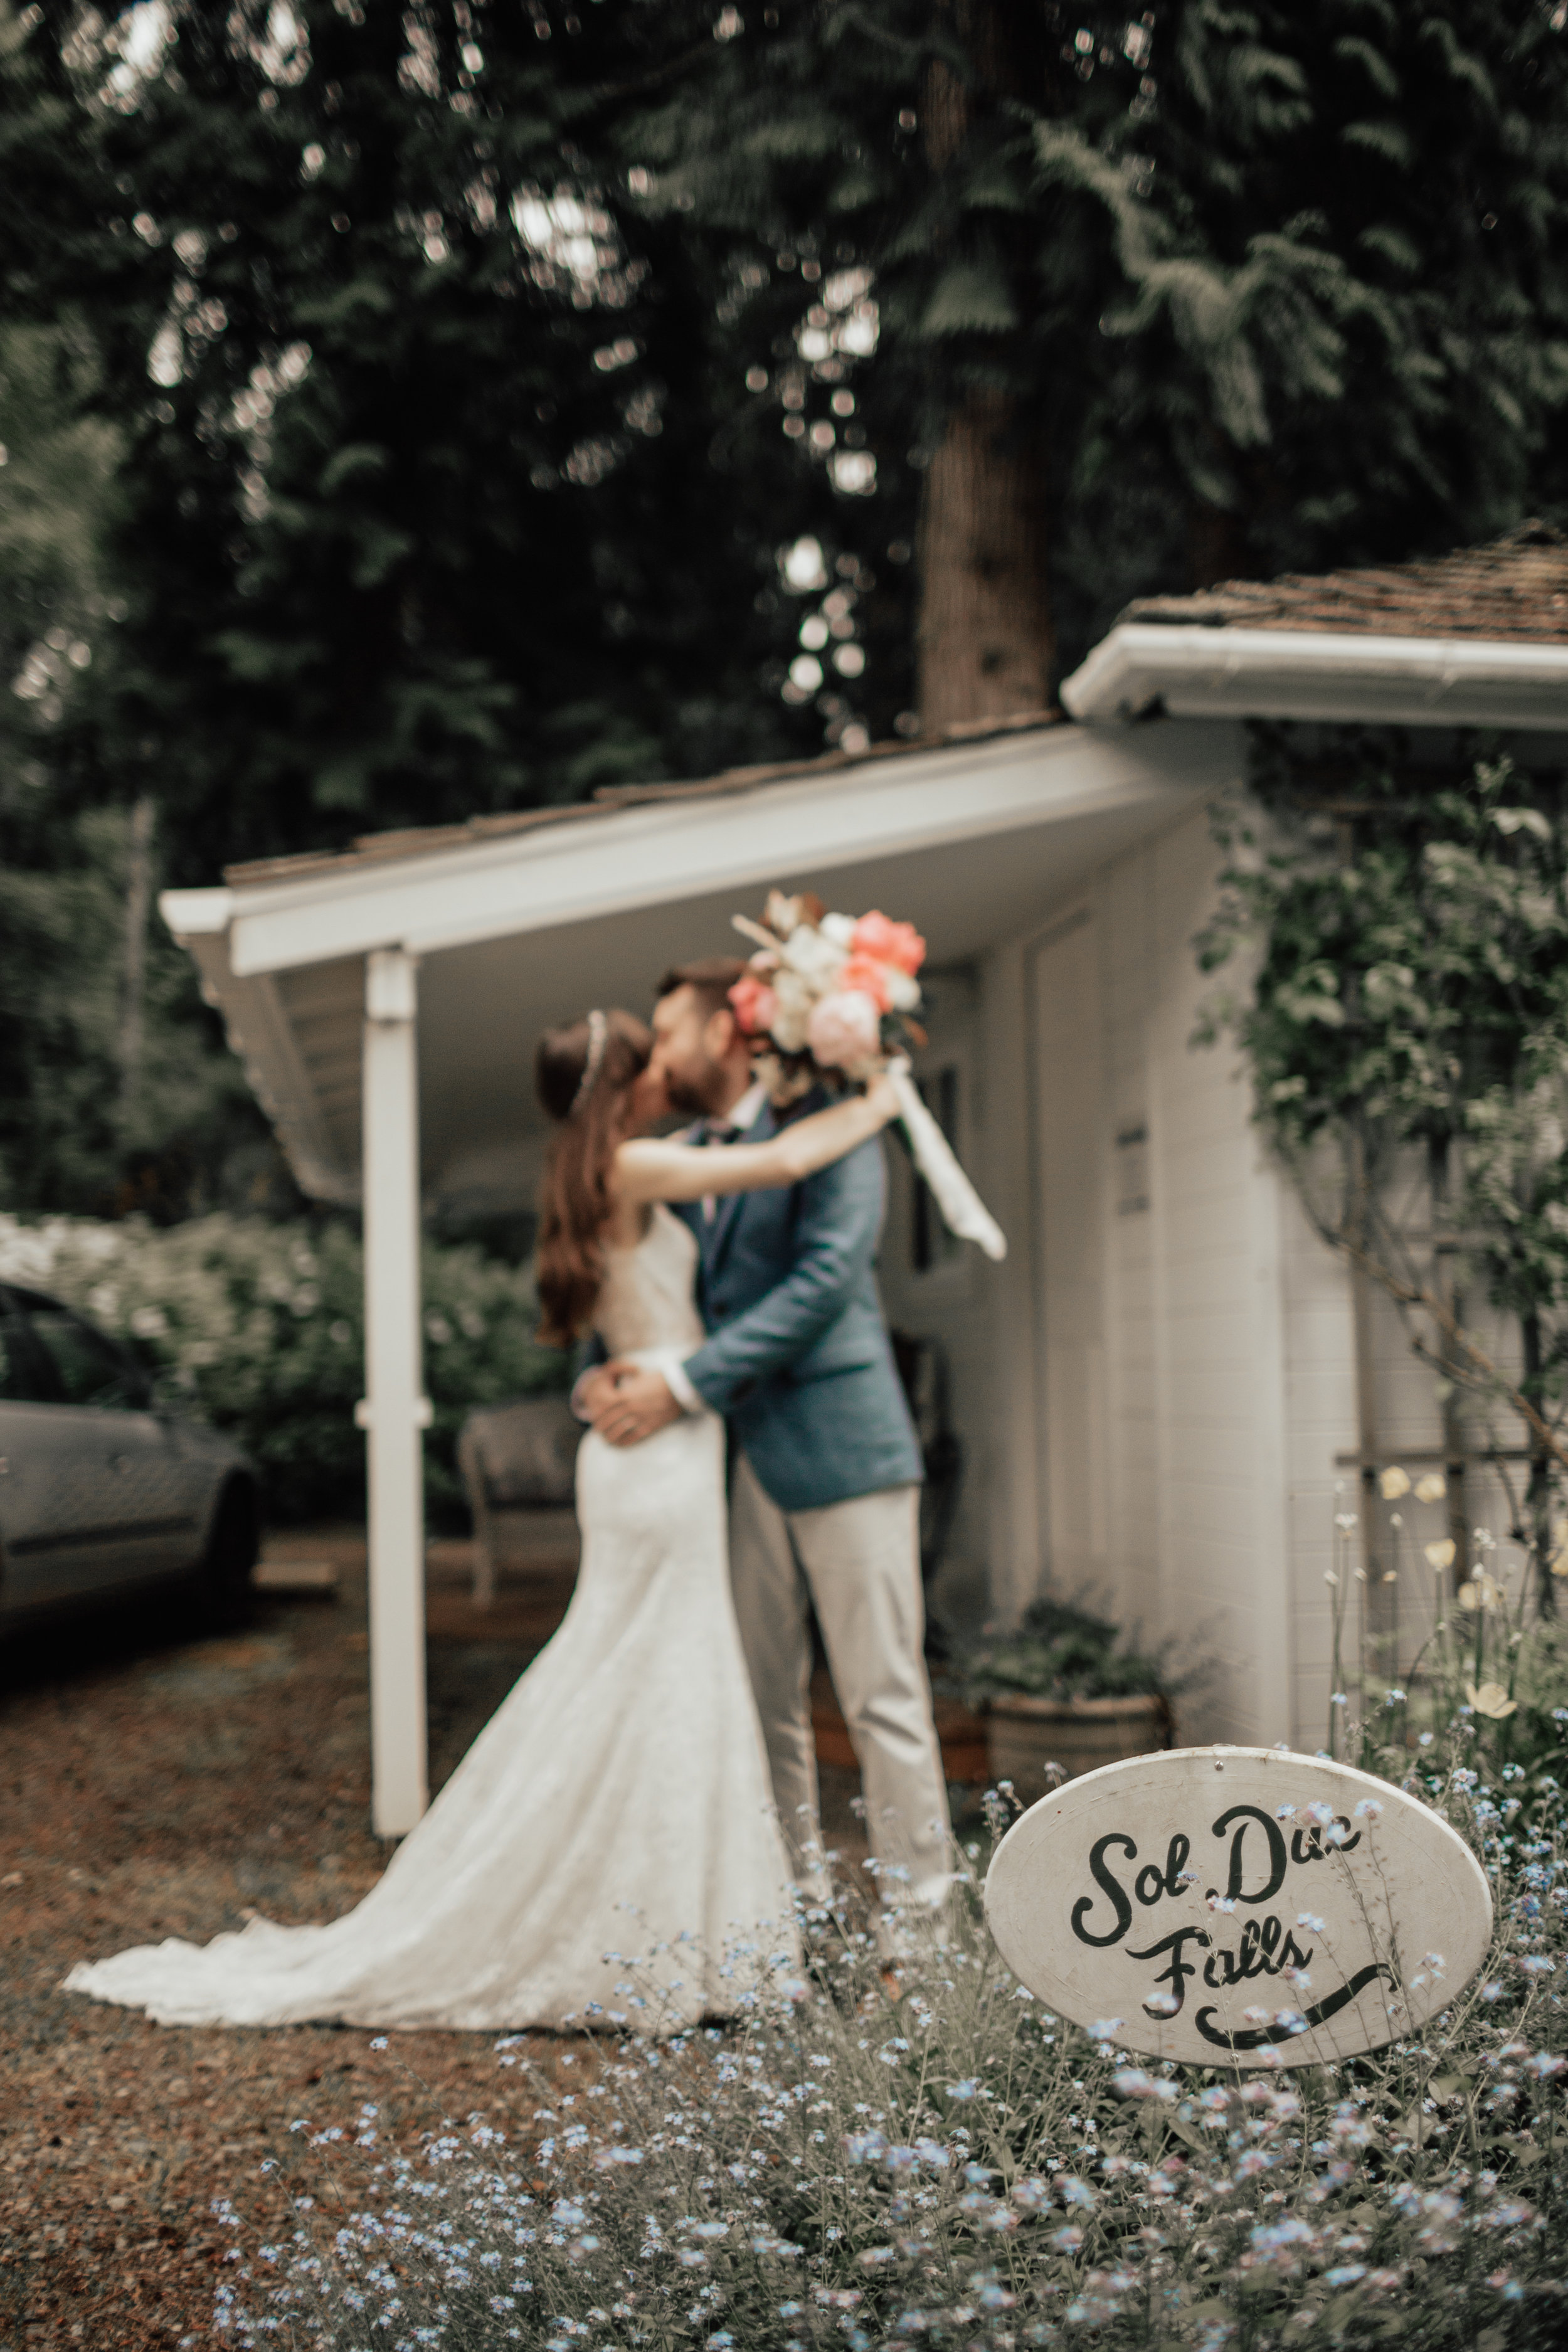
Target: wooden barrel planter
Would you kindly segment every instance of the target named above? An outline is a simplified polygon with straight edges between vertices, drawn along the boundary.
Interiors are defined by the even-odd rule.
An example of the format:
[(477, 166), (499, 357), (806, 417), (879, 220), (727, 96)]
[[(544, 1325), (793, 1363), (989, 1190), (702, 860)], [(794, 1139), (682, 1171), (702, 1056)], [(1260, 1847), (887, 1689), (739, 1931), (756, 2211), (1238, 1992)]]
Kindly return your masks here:
[[(1037, 1801), (1063, 1776), (1071, 1779), (1114, 1761), (1172, 1747), (1174, 1728), (1168, 1702), (1158, 1694), (1059, 1701), (1017, 1693), (993, 1696), (986, 1711), (991, 1782), (1010, 1781), (1018, 1799), (1026, 1805)], [(1047, 1773), (1052, 1765), (1060, 1768), (1059, 1774)]]

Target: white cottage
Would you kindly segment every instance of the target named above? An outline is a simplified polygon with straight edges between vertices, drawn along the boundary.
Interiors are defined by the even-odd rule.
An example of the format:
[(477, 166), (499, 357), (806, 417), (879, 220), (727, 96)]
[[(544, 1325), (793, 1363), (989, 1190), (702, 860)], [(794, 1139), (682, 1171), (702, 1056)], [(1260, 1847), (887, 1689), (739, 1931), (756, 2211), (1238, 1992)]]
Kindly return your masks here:
[[(1358, 1443), (1346, 1286), (1260, 1149), (1234, 1054), (1190, 1045), (1203, 987), (1192, 950), (1215, 886), (1207, 804), (1244, 772), (1247, 718), (1399, 724), (1447, 744), (1457, 727), (1504, 731), (1521, 757), (1562, 759), (1568, 730), (1568, 546), (1531, 528), (1493, 547), (1422, 565), (1228, 589), (1134, 607), (1062, 688), (1068, 717), (1033, 717), (959, 738), (601, 794), (591, 803), (363, 839), (348, 851), (231, 868), (222, 887), (165, 893), (163, 915), (194, 956), (305, 1191), (365, 1211), (374, 1813), (384, 1834), (407, 1830), (426, 1803), (419, 1432), (424, 1424), (417, 1234), (422, 1202), (521, 1206), (533, 1193), (544, 1137), (530, 1079), (536, 1033), (593, 1003), (644, 1006), (667, 963), (731, 948), (731, 919), (773, 884), (915, 919), (931, 942), (931, 1039), (921, 1076), (1013, 1246), (1001, 1267), (934, 1233), (900, 1153), (880, 1266), (890, 1322), (942, 1349), (964, 1472), (942, 1579), (948, 1606), (1010, 1615), (1040, 1589), (1090, 1587), (1151, 1633), (1186, 1630), (1217, 1660), (1194, 1736), (1318, 1745), (1328, 1684), (1324, 1585), (1335, 1486)], [(1431, 1444), (1431, 1404), (1388, 1332), (1389, 1440)]]

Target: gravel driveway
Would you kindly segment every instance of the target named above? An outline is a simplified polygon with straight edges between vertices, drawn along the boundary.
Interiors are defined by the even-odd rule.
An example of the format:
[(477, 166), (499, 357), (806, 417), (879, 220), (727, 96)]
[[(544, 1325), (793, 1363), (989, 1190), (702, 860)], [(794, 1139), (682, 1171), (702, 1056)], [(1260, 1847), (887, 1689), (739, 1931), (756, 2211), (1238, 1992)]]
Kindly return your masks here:
[[(0, 1670), (0, 2347), (88, 2347), (97, 2352), (213, 2345), (213, 2289), (226, 2242), (209, 2210), (216, 2194), (275, 2231), (289, 2189), (322, 2192), (319, 2158), (288, 2130), (294, 2118), (346, 2123), (363, 2099), (381, 2105), (383, 2128), (483, 2112), (508, 2123), (521, 2079), (498, 2068), (485, 2034), (400, 2033), (380, 2053), (363, 2030), (313, 2026), (264, 2031), (167, 2028), (58, 1990), (71, 1962), (172, 1934), (204, 1939), (259, 1910), (285, 1921), (327, 1920), (348, 1907), (376, 1878), (386, 1854), (369, 1831), (367, 1652), (363, 1538), (351, 1529), (270, 1543), (268, 1560), (331, 1562), (337, 1591), (263, 1593), (243, 1634), (198, 1640), (177, 1610), (145, 1611), (10, 1642)], [(569, 1572), (510, 1589), (482, 1615), (467, 1600), (468, 1546), (432, 1546), (428, 1661), (432, 1786), (439, 1786), (556, 1623), (570, 1594)], [(848, 1860), (865, 1851), (851, 1809), (858, 1775), (823, 1769), (825, 1827)], [(529, 2046), (541, 2065), (579, 2064), (566, 2038), (538, 2036)]]
[[(208, 2209), (216, 2192), (259, 2213), (279, 2195), (258, 2168), (271, 2154), (293, 2175), (309, 2158), (287, 2127), (300, 2114), (324, 2122), (372, 2098), (385, 2113), (486, 2107), (506, 2089), (483, 2035), (404, 2034), (379, 2054), (363, 2031), (306, 2027), (265, 2032), (167, 2029), (58, 1990), (71, 1961), (174, 1933), (205, 1938), (259, 1910), (286, 1920), (326, 1920), (348, 1906), (377, 1876), (384, 1853), (368, 1832), (367, 1662), (362, 1540), (351, 1534), (293, 1539), (269, 1551), (332, 1560), (341, 1573), (337, 1595), (265, 1594), (242, 1635), (200, 1641), (171, 1609), (11, 1641), (0, 1671), (0, 2345), (89, 2346), (96, 2352), (207, 2342), (220, 2236)], [(570, 1587), (560, 1578), (477, 1617), (459, 1581), (467, 1547), (436, 1547), (430, 1607), (431, 1778), (438, 1786), (555, 1623)]]

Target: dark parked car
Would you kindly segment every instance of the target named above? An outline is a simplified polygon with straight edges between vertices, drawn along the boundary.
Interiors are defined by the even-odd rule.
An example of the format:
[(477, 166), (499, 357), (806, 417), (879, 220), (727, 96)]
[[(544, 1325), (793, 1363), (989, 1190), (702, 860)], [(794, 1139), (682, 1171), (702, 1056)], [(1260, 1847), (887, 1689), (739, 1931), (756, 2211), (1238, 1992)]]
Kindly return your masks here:
[(213, 1622), (231, 1621), (242, 1609), (258, 1548), (258, 1486), (254, 1466), (232, 1441), (156, 1403), (149, 1380), (131, 1354), (77, 1313), (45, 1295), (0, 1283), (0, 1628), (63, 1604), (121, 1596), (141, 1586), (187, 1585)]

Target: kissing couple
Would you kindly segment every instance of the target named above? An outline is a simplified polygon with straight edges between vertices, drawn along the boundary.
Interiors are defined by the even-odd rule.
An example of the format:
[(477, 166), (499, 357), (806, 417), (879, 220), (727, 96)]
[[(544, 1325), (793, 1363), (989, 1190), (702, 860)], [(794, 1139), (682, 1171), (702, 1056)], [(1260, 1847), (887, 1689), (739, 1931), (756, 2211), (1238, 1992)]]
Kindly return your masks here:
[[(950, 1887), (947, 1800), (925, 1668), (918, 1532), (920, 1454), (894, 1365), (873, 1274), (886, 1186), (879, 1131), (900, 1108), (887, 1075), (835, 1102), (818, 1088), (775, 1111), (731, 998), (748, 967), (719, 958), (674, 969), (659, 983), (650, 1028), (626, 1012), (596, 1010), (542, 1039), (537, 1088), (555, 1125), (544, 1182), (537, 1276), (547, 1339), (593, 1341), (573, 1402), (589, 1427), (577, 1458), (582, 1563), (570, 1611), (363, 1902), (331, 1925), (288, 1927), (259, 1918), (202, 1947), (173, 1939), (74, 1968), (66, 1987), (175, 2023), (264, 2025), (321, 2020), (393, 2028), (557, 2029), (605, 2017), (662, 2033), (734, 2011), (761, 1984), (790, 1979), (802, 1965), (797, 1895), (809, 1921), (829, 1901), (809, 1702), (813, 1606), (861, 1768), (879, 1886), (934, 1915)], [(699, 1118), (678, 1140), (652, 1132), (681, 1111)]]

